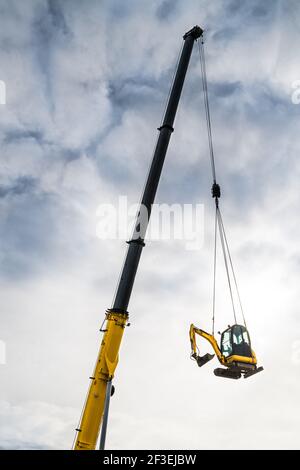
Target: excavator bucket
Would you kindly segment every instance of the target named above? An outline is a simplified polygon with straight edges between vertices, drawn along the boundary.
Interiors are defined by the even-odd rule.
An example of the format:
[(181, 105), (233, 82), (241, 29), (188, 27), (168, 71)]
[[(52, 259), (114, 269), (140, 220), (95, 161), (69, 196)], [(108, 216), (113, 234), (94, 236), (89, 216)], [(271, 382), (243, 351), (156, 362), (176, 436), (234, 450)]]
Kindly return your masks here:
[(200, 356), (196, 354), (192, 354), (192, 356), (196, 361), (199, 367), (201, 367), (211, 360), (213, 359), (214, 355), (215, 354), (211, 354), (207, 353), (203, 356)]

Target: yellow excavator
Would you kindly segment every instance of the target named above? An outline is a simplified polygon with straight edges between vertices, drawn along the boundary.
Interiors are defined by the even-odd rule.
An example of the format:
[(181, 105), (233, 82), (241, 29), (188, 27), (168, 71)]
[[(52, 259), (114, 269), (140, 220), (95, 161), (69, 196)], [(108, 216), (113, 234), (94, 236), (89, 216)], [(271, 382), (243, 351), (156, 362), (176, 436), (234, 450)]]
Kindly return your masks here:
[[(263, 370), (263, 367), (257, 367), (257, 361), (256, 356), (251, 347), (250, 336), (245, 326), (236, 324), (228, 327), (222, 334), (219, 347), (214, 335), (202, 330), (191, 324), (190, 329), (191, 354), (191, 358), (195, 360), (199, 367), (201, 367), (214, 358), (215, 355), (221, 364), (226, 367), (221, 368), (217, 368), (213, 371), (216, 376), (234, 379), (238, 379), (242, 377), (247, 378)], [(216, 354), (207, 354), (200, 356), (196, 341), (196, 334), (205, 339), (210, 343), (215, 353)]]

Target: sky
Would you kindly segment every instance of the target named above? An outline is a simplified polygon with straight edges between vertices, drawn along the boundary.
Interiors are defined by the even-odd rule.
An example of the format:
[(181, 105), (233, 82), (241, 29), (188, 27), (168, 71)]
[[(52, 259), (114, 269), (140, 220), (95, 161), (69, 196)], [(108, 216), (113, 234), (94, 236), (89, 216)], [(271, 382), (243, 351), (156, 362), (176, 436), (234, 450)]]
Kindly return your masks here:
[[(0, 447), (6, 449), (70, 449), (101, 339), (99, 331), (106, 309), (110, 307), (126, 249), (124, 239), (104, 240), (97, 236), (97, 208), (102, 204), (117, 204), (120, 195), (126, 195), (131, 204), (139, 201), (184, 33), (197, 23), (204, 29), (208, 86), (218, 181), (222, 189), (221, 206), (253, 347), (265, 371), (246, 380), (232, 381), (214, 377), (216, 359), (200, 369), (190, 360), (189, 327), (191, 322), (210, 332), (212, 309), (213, 203), (210, 196), (211, 178), (199, 59), (194, 47), (156, 200), (160, 204), (204, 204), (204, 243), (200, 250), (187, 250), (184, 240), (149, 240), (143, 253), (129, 308), (131, 326), (125, 332), (114, 382), (116, 391), (111, 401), (107, 449), (299, 449), (300, 329), (298, 290), (300, 269), (299, 236), (299, 127), (300, 105), (297, 98), (300, 76), (298, 53), (300, 6), (296, 0), (241, 1), (177, 0), (85, 0), (0, 0), (0, 78), (6, 85), (6, 104), (0, 104), (0, 247), (1, 349), (6, 351), (0, 365)], [(221, 274), (217, 286), (216, 331), (222, 331), (233, 322), (228, 293)], [(202, 352), (210, 352), (208, 344), (198, 342)]]

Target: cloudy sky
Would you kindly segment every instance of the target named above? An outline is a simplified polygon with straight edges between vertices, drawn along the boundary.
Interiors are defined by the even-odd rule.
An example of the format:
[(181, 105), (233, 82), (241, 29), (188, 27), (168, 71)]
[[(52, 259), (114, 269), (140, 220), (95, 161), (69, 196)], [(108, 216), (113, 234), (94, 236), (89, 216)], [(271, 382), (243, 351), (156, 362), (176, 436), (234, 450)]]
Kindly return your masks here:
[[(252, 343), (264, 372), (248, 380), (228, 381), (213, 376), (216, 360), (199, 369), (189, 358), (189, 323), (211, 330), (213, 204), (210, 195), (211, 181), (199, 60), (196, 47), (193, 53), (157, 197), (157, 203), (205, 204), (204, 244), (201, 250), (187, 251), (184, 241), (149, 241), (143, 253), (129, 310), (131, 326), (126, 330), (115, 380), (116, 392), (112, 400), (107, 445), (111, 449), (134, 449), (299, 448), (300, 406), (300, 321), (298, 295), (300, 265), (299, 240), (299, 128), (300, 108), (295, 87), (300, 79), (299, 59), (300, 5), (296, 0), (245, 0), (127, 0), (0, 0), (0, 79), (6, 83), (6, 105), (0, 105), (0, 241), (1, 348), (6, 350), (6, 361), (1, 357), (0, 446), (7, 449), (70, 449), (100, 342), (99, 327), (111, 302), (126, 248), (123, 240), (100, 240), (96, 234), (98, 205), (117, 204), (119, 195), (127, 195), (131, 203), (139, 201), (166, 99), (184, 33), (197, 23), (205, 29), (208, 83), (218, 177), (222, 190), (222, 211), (235, 264)], [(233, 319), (221, 275), (218, 292), (216, 329), (224, 330)], [(202, 352), (209, 351), (208, 344), (201, 343)]]

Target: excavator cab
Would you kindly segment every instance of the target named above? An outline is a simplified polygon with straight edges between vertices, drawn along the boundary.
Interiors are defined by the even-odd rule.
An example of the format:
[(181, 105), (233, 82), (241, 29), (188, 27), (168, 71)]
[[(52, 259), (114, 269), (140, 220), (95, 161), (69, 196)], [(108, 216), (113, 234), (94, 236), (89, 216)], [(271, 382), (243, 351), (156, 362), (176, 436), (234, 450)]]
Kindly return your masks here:
[(230, 327), (222, 333), (221, 338), (220, 348), (222, 355), (226, 358), (234, 355), (244, 357), (252, 358), (251, 344), (249, 334), (245, 326), (236, 324)]
[(227, 328), (221, 335), (220, 348), (214, 336), (196, 327), (192, 324), (190, 328), (190, 338), (192, 350), (191, 356), (197, 363), (200, 368), (215, 356), (208, 353), (203, 356), (199, 356), (195, 335), (197, 334), (206, 339), (212, 346), (219, 361), (225, 368), (218, 368), (213, 371), (216, 376), (237, 379), (242, 377), (247, 378), (263, 370), (263, 367), (257, 367), (257, 361), (256, 356), (251, 347), (250, 337), (246, 326), (236, 324)]

